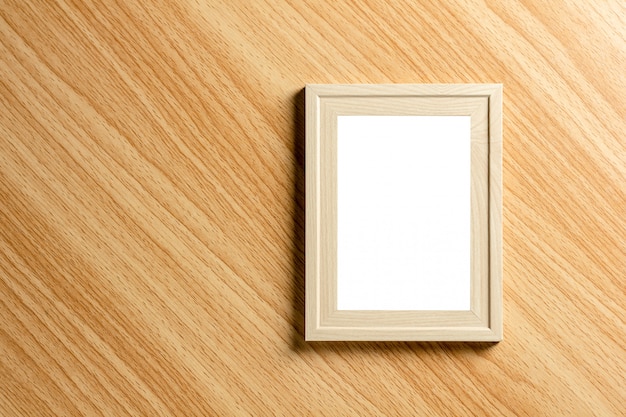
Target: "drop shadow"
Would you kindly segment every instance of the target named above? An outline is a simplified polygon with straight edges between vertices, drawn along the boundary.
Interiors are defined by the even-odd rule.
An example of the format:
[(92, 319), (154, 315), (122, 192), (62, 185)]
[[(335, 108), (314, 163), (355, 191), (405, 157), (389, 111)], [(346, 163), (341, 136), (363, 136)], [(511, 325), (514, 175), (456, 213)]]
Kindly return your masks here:
[(292, 177), (293, 181), (292, 238), (292, 314), (291, 320), (292, 330), (290, 349), (298, 353), (314, 352), (357, 353), (374, 352), (374, 351), (390, 353), (457, 354), (464, 352), (484, 353), (496, 347), (499, 343), (491, 342), (400, 342), (396, 341), (382, 342), (342, 341), (322, 342), (306, 342), (304, 338), (305, 332), (305, 212), (306, 208), (305, 175), (305, 90), (302, 89), (292, 97), (293, 109), (293, 151), (294, 161)]
[(305, 349), (307, 345), (304, 339), (305, 329), (305, 250), (305, 209), (306, 205), (305, 184), (305, 90), (302, 89), (292, 97), (294, 113), (293, 118), (293, 151), (294, 161), (292, 177), (293, 181), (292, 237), (292, 270), (293, 278), (292, 283), (293, 287), (292, 294), (292, 323), (291, 350)]

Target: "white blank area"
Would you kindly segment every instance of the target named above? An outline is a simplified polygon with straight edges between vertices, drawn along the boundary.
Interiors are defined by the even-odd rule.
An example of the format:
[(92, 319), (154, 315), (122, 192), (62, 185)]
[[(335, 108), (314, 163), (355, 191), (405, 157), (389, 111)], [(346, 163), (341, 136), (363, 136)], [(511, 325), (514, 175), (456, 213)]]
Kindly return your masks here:
[(471, 120), (470, 116), (338, 116), (338, 154), (337, 237), (338, 249), (337, 304), (339, 310), (470, 310), (470, 140)]

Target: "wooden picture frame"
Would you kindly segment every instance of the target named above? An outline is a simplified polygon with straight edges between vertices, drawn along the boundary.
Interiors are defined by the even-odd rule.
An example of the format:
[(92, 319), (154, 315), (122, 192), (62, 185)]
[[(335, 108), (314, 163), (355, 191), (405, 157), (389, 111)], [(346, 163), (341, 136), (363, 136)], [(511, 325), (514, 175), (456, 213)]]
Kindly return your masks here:
[[(323, 85), (306, 85), (306, 288), (305, 339), (309, 341), (358, 340), (373, 341), (501, 341), (502, 334), (502, 85), (496, 84)], [(428, 190), (436, 190), (443, 173), (456, 171), (448, 159), (448, 150), (467, 149), (469, 173), (461, 170), (455, 173), (459, 187), (471, 196), (465, 209), (458, 209), (459, 224), (470, 223), (462, 234), (447, 230), (451, 244), (467, 245), (469, 252), (466, 259), (463, 250), (455, 252), (461, 261), (450, 260), (450, 264), (461, 265), (463, 289), (468, 298), (466, 307), (440, 309), (386, 305), (374, 308), (342, 308), (337, 300), (351, 300), (346, 282), (358, 289), (359, 277), (346, 271), (370, 271), (359, 268), (371, 261), (369, 256), (352, 255), (349, 249), (355, 246), (366, 249), (380, 242), (368, 241), (379, 223), (385, 223), (389, 217), (361, 219), (357, 216), (349, 216), (349, 210), (360, 211), (342, 200), (344, 194), (358, 191), (357, 201), (375, 202), (386, 199), (385, 185), (403, 182), (400, 197), (426, 202), (429, 197), (405, 178), (402, 170), (381, 186), (372, 186), (382, 195), (369, 195), (369, 183), (358, 183), (359, 176), (351, 176), (348, 161), (361, 169), (368, 181), (385, 172), (377, 171), (377, 161), (367, 161), (374, 175), (349, 152), (366, 143), (374, 157), (389, 144), (413, 145), (412, 138), (420, 145), (442, 143), (437, 131), (422, 135), (417, 127), (406, 139), (388, 140), (384, 134), (365, 140), (370, 127), (358, 125), (362, 122), (380, 124), (383, 133), (399, 124), (446, 121), (432, 126), (446, 126), (467, 121), (467, 139), (461, 135), (457, 142), (447, 144), (432, 156), (438, 170), (424, 180), (435, 184)], [(388, 280), (379, 282), (408, 282), (405, 277), (396, 281), (384, 273), (397, 267), (393, 253), (377, 261), (394, 264), (370, 273), (375, 279)], [(393, 158), (405, 158), (397, 165), (415, 165), (407, 162), (405, 148), (400, 148), (379, 158), (392, 158), (384, 166), (393, 167)], [(435, 273), (425, 278), (411, 269), (406, 275), (411, 279), (439, 282)], [(403, 214), (411, 225), (427, 224), (431, 221), (408, 213)], [(338, 173), (342, 173), (340, 182), (349, 177), (352, 182), (338, 194)], [(350, 245), (345, 231), (358, 230), (356, 235), (349, 235), (354, 245)], [(409, 240), (418, 233), (397, 231)], [(340, 127), (342, 132), (352, 132), (349, 141), (338, 134)], [(443, 298), (457, 289), (444, 287)], [(375, 306), (376, 290), (369, 293)], [(397, 258), (415, 265), (404, 255)], [(442, 207), (454, 214), (455, 207)], [(466, 201), (464, 193), (459, 199), (450, 201)], [(352, 126), (350, 131), (340, 126)], [(400, 126), (396, 132), (407, 130)], [(442, 268), (449, 264), (440, 261)]]

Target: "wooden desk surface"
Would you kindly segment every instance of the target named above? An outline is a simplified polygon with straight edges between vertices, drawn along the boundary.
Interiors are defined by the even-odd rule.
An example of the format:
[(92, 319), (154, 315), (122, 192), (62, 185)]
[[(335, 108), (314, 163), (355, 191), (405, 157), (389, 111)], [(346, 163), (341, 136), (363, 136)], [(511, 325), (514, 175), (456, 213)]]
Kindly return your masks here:
[[(623, 416), (626, 397), (626, 4), (621, 1), (480, 1), (416, 2), (378, 1), (347, 2), (168, 0), (146, 2), (2, 1), (0, 16), (0, 415), (133, 415), (376, 416), (448, 415)], [(461, 343), (307, 343), (303, 342), (304, 198), (302, 89), (305, 83), (420, 83), (425, 82), (502, 82), (504, 86), (504, 227), (505, 341), (497, 345)]]

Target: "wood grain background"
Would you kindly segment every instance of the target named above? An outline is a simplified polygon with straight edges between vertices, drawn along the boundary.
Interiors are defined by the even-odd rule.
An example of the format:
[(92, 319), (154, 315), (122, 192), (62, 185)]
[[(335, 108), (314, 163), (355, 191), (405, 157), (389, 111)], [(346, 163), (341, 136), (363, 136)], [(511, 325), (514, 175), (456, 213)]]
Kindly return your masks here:
[[(0, 17), (0, 415), (195, 415), (236, 416), (446, 415), (623, 416), (626, 399), (626, 4), (622, 1), (389, 1), (171, 0), (138, 2), (108, 1), (1, 1)], [(501, 344), (441, 343), (307, 343), (303, 342), (304, 250), (303, 87), (305, 83), (428, 83), (433, 82), (502, 82), (504, 86), (504, 271), (505, 340)]]

